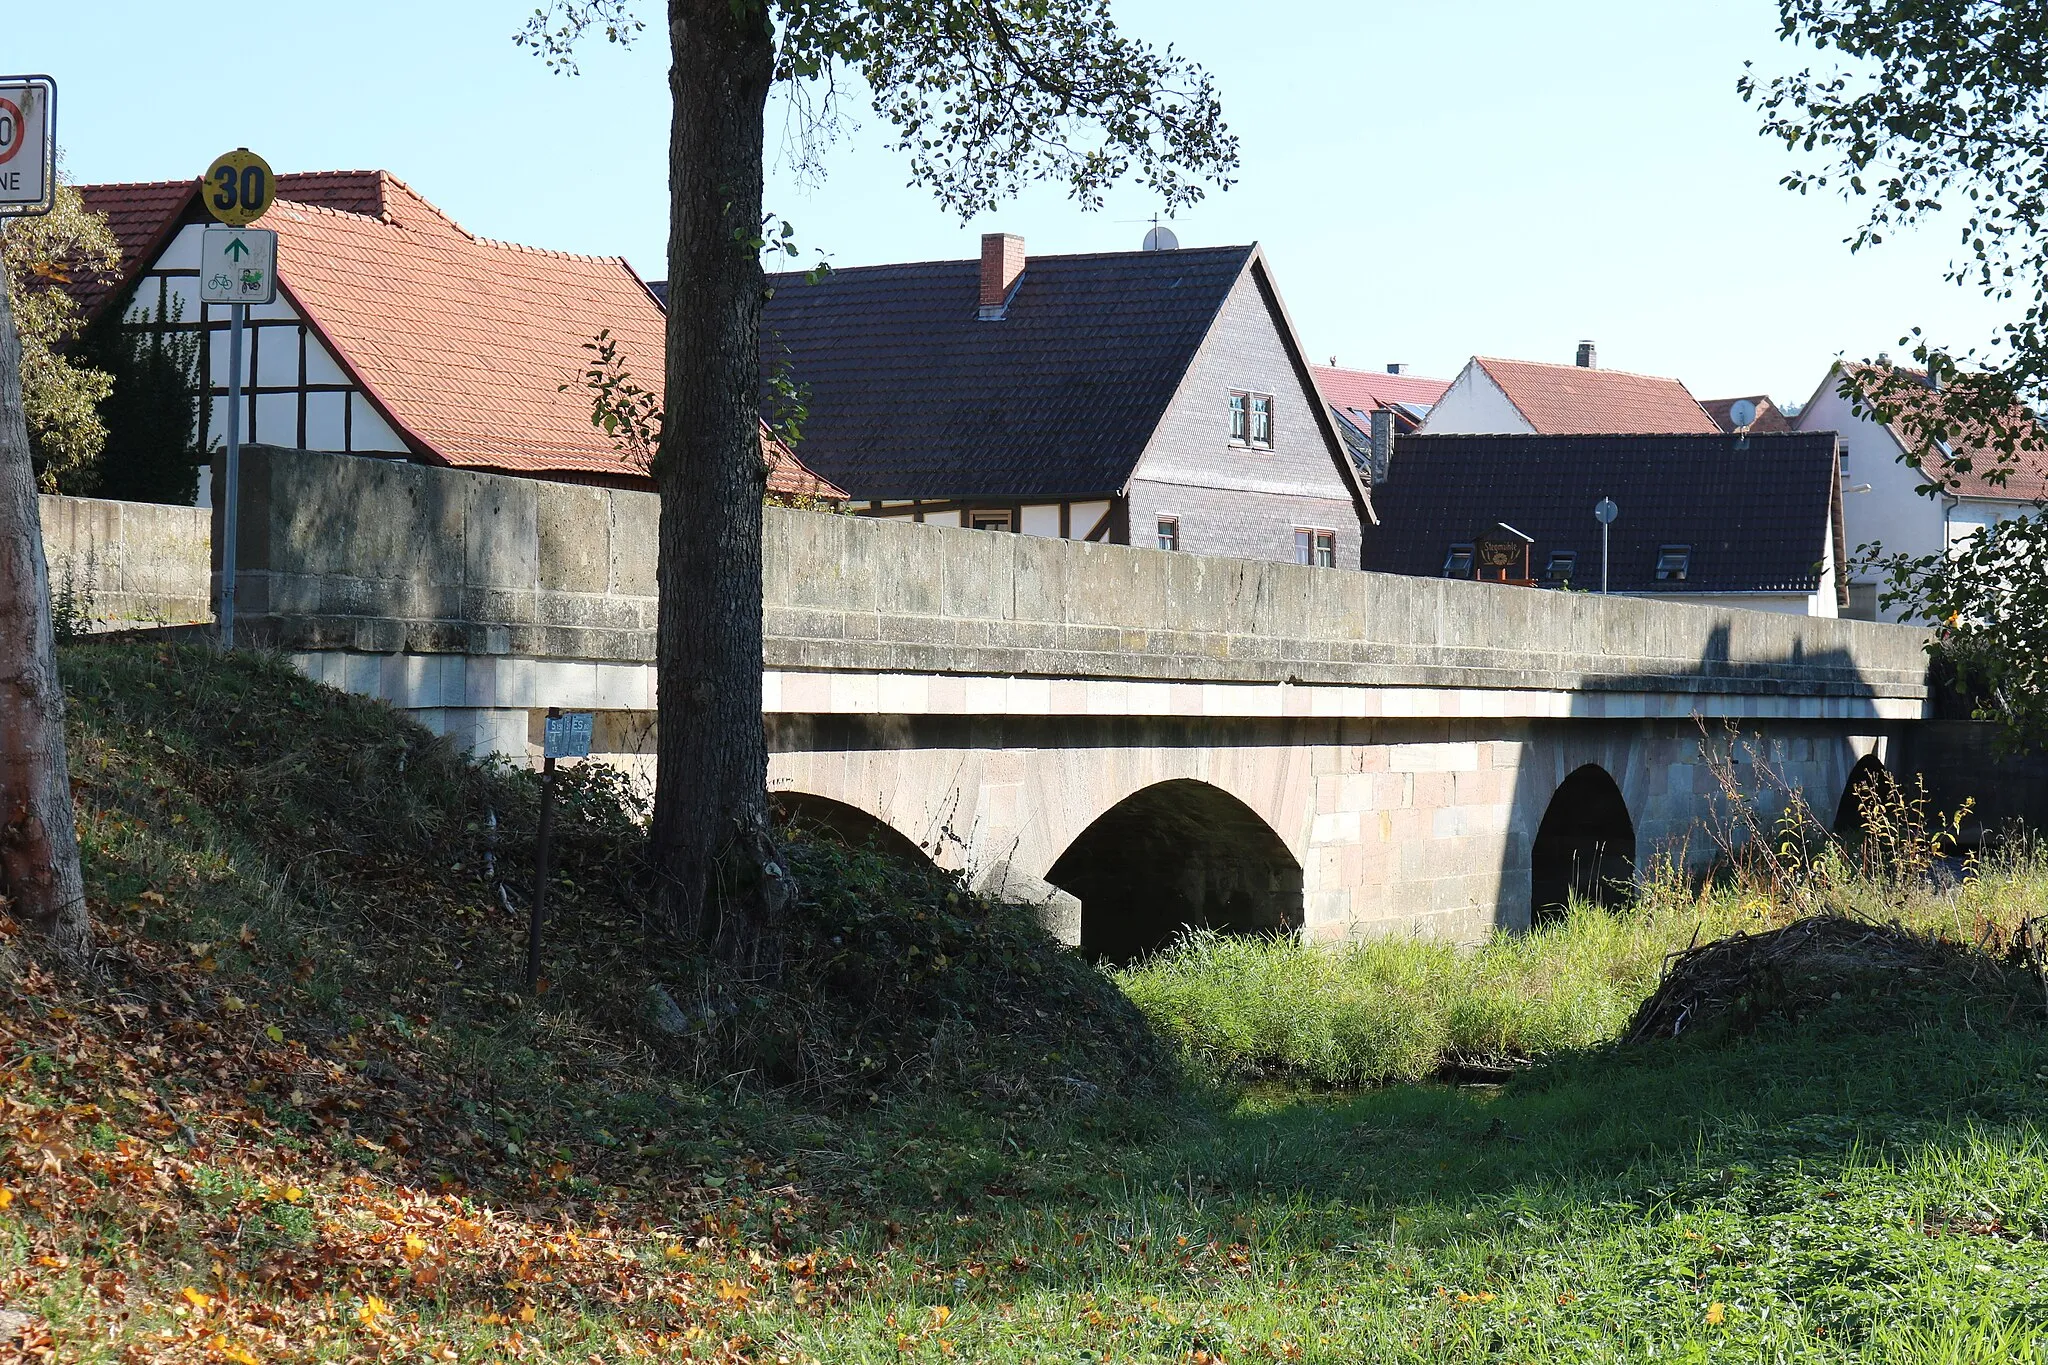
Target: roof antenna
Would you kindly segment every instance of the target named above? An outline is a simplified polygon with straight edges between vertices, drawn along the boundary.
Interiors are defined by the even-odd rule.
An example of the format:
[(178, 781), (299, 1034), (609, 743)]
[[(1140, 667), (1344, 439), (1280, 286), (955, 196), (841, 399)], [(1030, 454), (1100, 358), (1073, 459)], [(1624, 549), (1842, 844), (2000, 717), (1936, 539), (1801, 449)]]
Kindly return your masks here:
[(1152, 226), (1143, 239), (1142, 250), (1147, 251), (1168, 251), (1177, 249), (1179, 245), (1176, 234), (1162, 223), (1160, 215), (1155, 213), (1150, 220)]

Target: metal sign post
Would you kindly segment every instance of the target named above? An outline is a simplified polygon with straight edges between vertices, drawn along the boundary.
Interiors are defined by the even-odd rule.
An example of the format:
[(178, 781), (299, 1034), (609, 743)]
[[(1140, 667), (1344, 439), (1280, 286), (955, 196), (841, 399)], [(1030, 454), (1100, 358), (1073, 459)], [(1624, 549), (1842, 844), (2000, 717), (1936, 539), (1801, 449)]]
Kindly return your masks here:
[(55, 83), (46, 75), (0, 76), (0, 217), (45, 215), (53, 210), (56, 184), (55, 147)]
[(234, 612), (238, 572), (239, 464), (243, 412), (242, 395), (243, 337), (248, 306), (276, 301), (276, 233), (246, 226), (268, 210), (275, 197), (274, 179), (267, 162), (244, 147), (216, 159), (206, 174), (202, 202), (222, 226), (206, 228), (201, 238), (200, 302), (230, 305), (229, 407), (222, 493), (220, 636), (223, 649), (234, 648)]
[(1609, 590), (1609, 534), (1611, 525), (1618, 515), (1618, 508), (1611, 498), (1603, 496), (1594, 509), (1594, 515), (1602, 527), (1602, 561), (1601, 592), (1605, 596)]
[(544, 729), (541, 805), (536, 844), (536, 875), (530, 903), (526, 965), (526, 989), (531, 996), (539, 993), (541, 952), (545, 920), (545, 903), (551, 868), (550, 862), (557, 759), (562, 757), (587, 758), (590, 750), (594, 716), (587, 712), (563, 714), (558, 707), (549, 707)]

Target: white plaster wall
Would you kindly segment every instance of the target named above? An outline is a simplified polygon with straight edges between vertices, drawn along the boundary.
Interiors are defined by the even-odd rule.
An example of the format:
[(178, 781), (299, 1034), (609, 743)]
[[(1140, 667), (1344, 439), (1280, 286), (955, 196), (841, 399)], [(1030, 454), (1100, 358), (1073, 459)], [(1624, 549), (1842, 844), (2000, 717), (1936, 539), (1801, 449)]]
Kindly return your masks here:
[(404, 454), (409, 450), (406, 444), (381, 416), (361, 392), (349, 393), (351, 432), (351, 449), (356, 452)]
[(1533, 432), (1534, 428), (1474, 358), (1458, 375), (1444, 394), (1432, 407), (1419, 429), (1419, 434), (1516, 434)]
[[(1834, 384), (1826, 382), (1794, 421), (1800, 431), (1836, 431), (1845, 452), (1843, 511), (1845, 542), (1851, 562), (1850, 582), (1856, 586), (1878, 583), (1880, 575), (1854, 567), (1860, 546), (1876, 545), (1885, 553), (1932, 554), (1943, 548), (1940, 503), (1913, 491), (1922, 481), (1918, 471), (1901, 462), (1902, 449), (1886, 427), (1856, 414)], [(1901, 621), (1902, 613), (1880, 611), (1880, 620)], [(1847, 490), (1867, 483), (1869, 491), (1853, 492)]]

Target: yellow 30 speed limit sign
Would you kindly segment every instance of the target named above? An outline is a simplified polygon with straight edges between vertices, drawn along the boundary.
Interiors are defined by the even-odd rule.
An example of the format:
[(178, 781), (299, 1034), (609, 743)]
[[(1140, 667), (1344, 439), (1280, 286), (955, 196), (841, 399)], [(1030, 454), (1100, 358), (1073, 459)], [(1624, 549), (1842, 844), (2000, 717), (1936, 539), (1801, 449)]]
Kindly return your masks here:
[(275, 196), (274, 179), (270, 168), (263, 158), (244, 147), (216, 158), (206, 173), (202, 199), (207, 210), (218, 221), (232, 227), (246, 226), (261, 217), (273, 203)]

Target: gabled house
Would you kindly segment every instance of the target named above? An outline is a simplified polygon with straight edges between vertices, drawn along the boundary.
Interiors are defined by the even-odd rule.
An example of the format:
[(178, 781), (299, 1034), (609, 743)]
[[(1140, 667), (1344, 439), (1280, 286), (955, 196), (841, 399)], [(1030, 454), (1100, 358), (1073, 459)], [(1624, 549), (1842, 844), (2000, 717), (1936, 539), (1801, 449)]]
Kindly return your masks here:
[(1602, 588), (1602, 528), (1593, 511), (1604, 498), (1618, 505), (1605, 552), (1608, 591), (1667, 600), (1834, 617), (1844, 604), (1844, 550), (1834, 437), (1828, 433), (1539, 436), (1424, 433), (1399, 440), (1393, 456), (1393, 477), (1375, 493), (1382, 522), (1368, 547), (1368, 569), (1421, 576), (1490, 577), (1481, 552), (1488, 540), (1517, 537), (1527, 545), (1523, 563), (1508, 575), (1545, 586), (1597, 592)]
[(1246, 246), (1028, 257), (1021, 237), (990, 233), (978, 259), (835, 269), (815, 281), (801, 274), (775, 274), (760, 336), (764, 410), (778, 409), (778, 380), (795, 387), (804, 408), (800, 453), (806, 465), (849, 492), (852, 506), (865, 514), (1000, 531), (1356, 568), (1371, 515), (1367, 491), (1321, 395), (1259, 247)]
[[(277, 202), (258, 225), (277, 232), (279, 296), (274, 304), (250, 307), (245, 339), (242, 410), (229, 415), (228, 307), (198, 302), (199, 238), (207, 222), (198, 181), (80, 186), (87, 208), (105, 213), (123, 251), (123, 272), (116, 282), (83, 286), (78, 295), (91, 316), (117, 308), (130, 320), (163, 316), (203, 335), (201, 364), (210, 390), (204, 434), (218, 442), (236, 419), (244, 442), (366, 455), (573, 482), (651, 488), (650, 471), (591, 424), (592, 396), (580, 381), (591, 357), (586, 344), (607, 331), (638, 381), (658, 392), (664, 353), (664, 316), (658, 303), (624, 259), (553, 252), (484, 239), (466, 231), (403, 182), (381, 170), (279, 175)], [(831, 497), (839, 491), (813, 477), (763, 431), (772, 490), (788, 497)]]
[[(1730, 398), (1700, 400), (1700, 404), (1720, 430), (1731, 433), (1741, 430), (1759, 434), (1789, 431), (1795, 429), (1791, 419), (1766, 395), (1749, 395)], [(1736, 404), (1745, 403), (1750, 405), (1751, 419), (1746, 425), (1735, 422)]]
[[(1998, 465), (1995, 453), (1971, 449), (1973, 469), (1965, 474), (1949, 469), (1919, 471), (1902, 459), (1913, 443), (1899, 428), (1859, 414), (1840, 389), (1847, 372), (1837, 361), (1793, 422), (1798, 431), (1832, 433), (1840, 441), (1845, 533), (1851, 553), (1870, 545), (1884, 554), (1929, 555), (1942, 552), (1981, 529), (2011, 517), (2032, 513), (2048, 495), (2048, 448), (2023, 450), (2002, 486), (1986, 477)], [(1881, 571), (1856, 567), (1849, 578), (1849, 614), (1859, 619), (1903, 620), (1901, 610), (1880, 608)], [(1916, 491), (1938, 473), (1952, 486), (1938, 497)], [(1928, 382), (1924, 372), (1908, 371), (1923, 384)]]
[(1590, 342), (1580, 344), (1576, 365), (1473, 357), (1432, 407), (1420, 430), (1430, 435), (1467, 433), (1565, 435), (1620, 433), (1714, 433), (1721, 430), (1679, 380), (1597, 368), (1595, 347)]
[(1449, 381), (1412, 375), (1399, 365), (1390, 365), (1383, 372), (1340, 368), (1332, 365), (1312, 368), (1313, 374), (1338, 423), (1340, 433), (1358, 468), (1367, 472), (1368, 486), (1385, 480), (1392, 439), (1415, 432), (1448, 387)]

